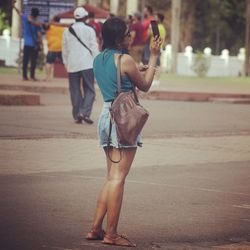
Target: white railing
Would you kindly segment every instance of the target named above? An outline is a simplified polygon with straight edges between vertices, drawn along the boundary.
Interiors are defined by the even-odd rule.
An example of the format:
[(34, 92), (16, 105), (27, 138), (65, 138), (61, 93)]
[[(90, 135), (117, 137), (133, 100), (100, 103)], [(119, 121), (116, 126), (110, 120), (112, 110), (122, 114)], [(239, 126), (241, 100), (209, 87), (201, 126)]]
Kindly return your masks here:
[[(243, 74), (244, 70), (245, 53), (245, 49), (241, 48), (237, 56), (230, 56), (228, 50), (224, 49), (219, 56), (212, 55), (212, 51), (211, 48), (205, 48), (203, 52), (204, 56), (209, 62), (209, 68), (206, 76), (238, 76)], [(184, 53), (178, 53), (178, 59), (177, 72), (179, 75), (196, 76), (195, 72), (191, 69), (194, 62), (195, 55), (191, 46), (187, 46)], [(171, 66), (171, 45), (167, 45), (161, 56), (161, 65), (164, 72), (170, 72)]]

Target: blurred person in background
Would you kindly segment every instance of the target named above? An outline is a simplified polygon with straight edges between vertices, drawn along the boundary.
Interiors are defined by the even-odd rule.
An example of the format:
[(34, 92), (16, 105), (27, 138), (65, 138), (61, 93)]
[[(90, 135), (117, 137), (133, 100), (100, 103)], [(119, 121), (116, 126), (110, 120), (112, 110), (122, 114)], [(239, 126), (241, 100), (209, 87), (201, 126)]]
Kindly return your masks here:
[(45, 30), (48, 47), (48, 51), (46, 59), (45, 72), (46, 70), (46, 76), (45, 81), (50, 81), (53, 77), (53, 69), (55, 61), (62, 63), (62, 39), (65, 28), (63, 25), (60, 25), (60, 17), (56, 16), (55, 16), (50, 24), (47, 24), (43, 25)]
[(129, 28), (129, 30), (133, 22), (133, 15), (129, 14), (126, 18), (125, 21)]
[(96, 33), (97, 40), (98, 44), (99, 50), (101, 50), (102, 40), (102, 34), (101, 36), (102, 27), (101, 23), (96, 21), (95, 18), (95, 13), (93, 12), (89, 12), (88, 19), (87, 25), (88, 24), (92, 27), (93, 27)]
[[(89, 119), (91, 114), (93, 105), (95, 98), (94, 78), (93, 67), (93, 61), (95, 57), (99, 52), (98, 47), (95, 31), (93, 28), (85, 24), (88, 17), (88, 12), (82, 7), (77, 7), (74, 12), (74, 16), (76, 22), (63, 32), (62, 49), (62, 53), (63, 61), (68, 73), (70, 94), (71, 98), (72, 108), (72, 114), (74, 119), (76, 123), (81, 123), (83, 121), (89, 124), (93, 124), (93, 120)], [(75, 35), (72, 34), (73, 31)]]
[(142, 37), (144, 45), (142, 59), (143, 64), (145, 64), (147, 65), (149, 60), (150, 54), (150, 42), (149, 35), (148, 31), (150, 27), (150, 24), (151, 20), (154, 20), (153, 12), (153, 8), (151, 6), (147, 5), (146, 5), (143, 11), (144, 19), (142, 23), (143, 25), (143, 30)]
[(24, 81), (29, 80), (28, 76), (27, 75), (28, 65), (30, 61), (30, 79), (34, 81), (38, 81), (37, 80), (35, 76), (35, 71), (37, 63), (38, 53), (43, 49), (42, 46), (42, 37), (41, 28), (43, 24), (43, 23), (38, 21), (37, 18), (39, 15), (39, 10), (36, 8), (32, 8), (30, 14), (28, 16), (20, 12), (20, 10), (15, 6), (16, 0), (12, 0), (12, 7), (16, 10), (17, 14), (21, 17), (22, 21), (22, 27), (24, 42), (23, 54), (22, 65), (22, 76)]
[(130, 27), (131, 37), (131, 44), (129, 49), (129, 53), (138, 64), (141, 62), (143, 49), (143, 36), (142, 38), (143, 32), (143, 25), (141, 21), (141, 14), (139, 13), (135, 13), (133, 16), (133, 22)]

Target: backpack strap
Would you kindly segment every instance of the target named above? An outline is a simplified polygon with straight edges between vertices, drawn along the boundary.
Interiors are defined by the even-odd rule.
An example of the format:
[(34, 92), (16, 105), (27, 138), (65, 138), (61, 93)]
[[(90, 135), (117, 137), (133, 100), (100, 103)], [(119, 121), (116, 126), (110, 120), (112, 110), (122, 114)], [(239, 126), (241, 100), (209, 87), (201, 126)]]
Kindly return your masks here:
[[(117, 97), (121, 92), (121, 60), (122, 54), (120, 54), (118, 55), (117, 68)], [(137, 96), (134, 84), (131, 81), (132, 89), (136, 103), (139, 104), (139, 100)]]

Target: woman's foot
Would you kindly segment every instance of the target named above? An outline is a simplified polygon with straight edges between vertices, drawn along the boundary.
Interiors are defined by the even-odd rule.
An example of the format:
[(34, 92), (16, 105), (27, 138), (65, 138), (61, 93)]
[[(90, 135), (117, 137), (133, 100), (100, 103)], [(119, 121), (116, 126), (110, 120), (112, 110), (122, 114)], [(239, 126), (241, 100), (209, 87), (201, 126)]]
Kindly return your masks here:
[(91, 230), (90, 233), (89, 231), (86, 237), (87, 240), (103, 240), (105, 235), (105, 231), (104, 230), (98, 231)]
[(132, 243), (126, 236), (122, 235), (117, 235), (114, 237), (110, 237), (106, 235), (105, 234), (103, 242), (102, 243), (110, 245), (121, 246), (132, 247), (136, 247), (136, 244)]

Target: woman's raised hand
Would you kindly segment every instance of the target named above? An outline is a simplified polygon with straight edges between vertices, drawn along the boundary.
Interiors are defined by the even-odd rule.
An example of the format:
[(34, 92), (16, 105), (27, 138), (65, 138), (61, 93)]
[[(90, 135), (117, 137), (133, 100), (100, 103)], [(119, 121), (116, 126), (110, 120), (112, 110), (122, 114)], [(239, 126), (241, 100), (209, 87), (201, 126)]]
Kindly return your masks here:
[(151, 54), (158, 55), (159, 55), (162, 43), (162, 40), (160, 36), (157, 36), (159, 37), (155, 37), (153, 40), (153, 43), (151, 45), (151, 49), (150, 47)]

